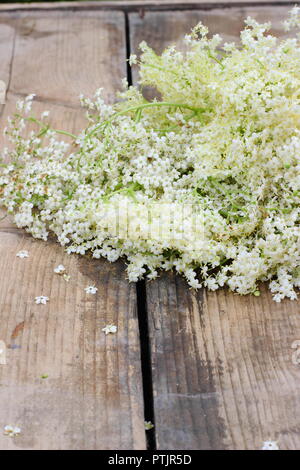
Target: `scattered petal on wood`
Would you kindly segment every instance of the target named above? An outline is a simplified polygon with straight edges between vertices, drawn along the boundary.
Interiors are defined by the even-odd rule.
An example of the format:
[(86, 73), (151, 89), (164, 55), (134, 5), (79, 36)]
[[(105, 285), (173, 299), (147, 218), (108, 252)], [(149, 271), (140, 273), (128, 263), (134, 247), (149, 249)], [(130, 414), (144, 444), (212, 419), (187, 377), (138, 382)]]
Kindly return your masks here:
[(26, 250), (23, 250), (19, 251), (16, 255), (17, 257), (22, 258), (28, 258), (29, 256), (29, 252)]
[(21, 429), (19, 427), (10, 425), (6, 425), (4, 428), (4, 435), (12, 437), (18, 436), (21, 432)]
[(153, 429), (154, 427), (154, 426), (151, 421), (144, 421), (144, 426), (146, 431), (147, 429), (147, 431)]
[(89, 286), (84, 289), (86, 293), (91, 294), (96, 294), (96, 293), (98, 289), (94, 286)]
[(117, 332), (117, 326), (113, 325), (109, 324), (111, 325), (106, 325), (102, 330), (106, 335), (111, 334), (113, 334)]
[(49, 299), (47, 296), (39, 296), (35, 297), (35, 303), (38, 304), (43, 304), (45, 305)]
[(263, 444), (262, 450), (279, 450), (279, 447), (276, 441), (265, 441)]
[(5, 104), (6, 92), (6, 85), (4, 81), (0, 80), (0, 104)]
[(5, 351), (4, 349), (0, 349), (0, 365), (6, 365), (6, 356)]
[(0, 340), (0, 365), (6, 365), (6, 346), (4, 341)]
[(63, 274), (65, 271), (65, 267), (62, 264), (58, 265), (55, 269), (54, 267), (54, 272), (57, 274)]

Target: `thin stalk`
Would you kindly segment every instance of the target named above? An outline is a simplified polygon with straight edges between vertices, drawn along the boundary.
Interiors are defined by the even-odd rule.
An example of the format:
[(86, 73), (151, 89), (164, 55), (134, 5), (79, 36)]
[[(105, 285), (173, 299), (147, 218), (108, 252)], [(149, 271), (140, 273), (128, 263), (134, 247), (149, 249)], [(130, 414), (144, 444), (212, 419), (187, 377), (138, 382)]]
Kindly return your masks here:
[(199, 108), (188, 105), (184, 103), (180, 103), (164, 102), (162, 101), (160, 102), (143, 103), (143, 104), (127, 108), (127, 109), (117, 112), (109, 119), (103, 122), (94, 128), (90, 133), (86, 135), (85, 139), (89, 138), (97, 132), (101, 127), (111, 123), (115, 119), (120, 116), (124, 115), (130, 112), (141, 110), (147, 108), (164, 106), (168, 107), (172, 107), (186, 109), (193, 111), (196, 113), (205, 112), (205, 108)]
[(29, 121), (33, 122), (44, 128), (47, 127), (47, 131), (49, 129), (54, 132), (58, 134), (65, 135), (75, 140), (77, 139), (77, 136), (73, 134), (66, 131), (54, 129), (44, 125), (46, 124), (33, 117), (29, 117), (27, 118), (23, 118)]
[(208, 53), (208, 57), (212, 59), (220, 65), (223, 70), (224, 68), (224, 66), (222, 62), (214, 56), (212, 55), (210, 51)]

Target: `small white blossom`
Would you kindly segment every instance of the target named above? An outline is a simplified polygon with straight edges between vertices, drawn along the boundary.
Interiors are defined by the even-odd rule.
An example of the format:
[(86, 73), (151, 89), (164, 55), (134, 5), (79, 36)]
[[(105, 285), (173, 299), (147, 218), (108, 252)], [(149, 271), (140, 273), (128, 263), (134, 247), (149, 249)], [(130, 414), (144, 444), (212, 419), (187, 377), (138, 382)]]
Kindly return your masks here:
[(54, 272), (58, 274), (61, 274), (65, 272), (65, 267), (62, 264), (58, 265), (55, 269), (54, 267)]
[(21, 432), (21, 429), (19, 427), (10, 425), (6, 425), (4, 428), (4, 435), (12, 437), (18, 436)]
[(265, 441), (263, 444), (262, 450), (279, 450), (279, 447), (276, 441)]
[(151, 421), (144, 421), (144, 426), (146, 431), (147, 429), (147, 431), (153, 429), (154, 427), (154, 426)]
[(102, 329), (102, 330), (106, 335), (111, 334), (113, 334), (117, 332), (117, 326), (110, 324), (108, 325), (107, 325), (103, 328)]
[(137, 58), (136, 54), (131, 54), (129, 59), (129, 63), (131, 66), (135, 64), (137, 64)]
[(91, 294), (96, 294), (98, 290), (95, 286), (89, 286), (84, 289), (86, 293)]
[(45, 305), (49, 300), (50, 299), (46, 296), (38, 296), (36, 297), (35, 298), (35, 303), (38, 304), (43, 304)]
[(23, 250), (19, 251), (16, 255), (17, 257), (22, 258), (28, 258), (29, 256), (29, 252), (26, 250)]
[(47, 118), (49, 115), (50, 114), (49, 111), (44, 111), (43, 113), (42, 111), (41, 118), (42, 119)]

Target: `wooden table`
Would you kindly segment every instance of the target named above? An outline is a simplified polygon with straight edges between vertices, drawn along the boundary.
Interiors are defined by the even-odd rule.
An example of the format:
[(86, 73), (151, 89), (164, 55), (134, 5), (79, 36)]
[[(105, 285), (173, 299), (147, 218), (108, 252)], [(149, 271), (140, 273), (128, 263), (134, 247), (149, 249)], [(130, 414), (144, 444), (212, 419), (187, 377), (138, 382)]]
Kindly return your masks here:
[[(143, 449), (147, 447), (144, 419), (155, 422), (154, 431), (147, 431), (148, 446), (153, 449), (260, 449), (265, 440), (277, 440), (281, 449), (300, 449), (300, 367), (294, 341), (300, 340), (300, 302), (285, 301), (277, 305), (264, 287), (261, 297), (240, 297), (225, 290), (216, 293), (190, 290), (183, 279), (170, 273), (164, 274), (157, 280), (136, 285), (127, 283), (124, 262), (110, 263), (66, 255), (63, 248), (54, 242), (37, 241), (18, 229), (6, 218), (0, 224), (0, 338), (7, 344), (7, 365), (0, 364), (0, 449)], [(107, 99), (112, 100), (121, 80), (128, 73), (125, 60), (143, 38), (159, 51), (169, 43), (176, 42), (201, 19), (214, 32), (222, 32), (227, 40), (236, 39), (246, 16), (250, 14), (260, 20), (272, 19), (275, 33), (282, 36), (281, 19), (291, 7), (273, 2), (215, 4), (208, 2), (119, 2), (112, 2), (0, 5), (0, 77), (8, 86), (6, 105), (1, 108), (1, 124), (12, 113), (17, 99), (32, 92), (37, 94), (35, 110), (50, 109), (54, 127), (76, 132), (84, 123), (84, 114), (78, 103), (79, 92), (90, 96), (98, 86), (104, 87)], [(18, 438), (4, 437), (1, 429), (7, 424), (19, 425), (23, 431)], [(53, 273), (53, 268), (62, 262), (72, 275), (69, 284)], [(118, 334), (105, 336), (101, 330), (108, 323), (118, 324)], [(97, 296), (86, 297), (84, 287), (93, 282), (98, 288)], [(42, 294), (51, 297), (47, 306), (35, 305), (34, 297)], [(20, 249), (28, 249), (31, 258), (22, 260), (15, 256)]]

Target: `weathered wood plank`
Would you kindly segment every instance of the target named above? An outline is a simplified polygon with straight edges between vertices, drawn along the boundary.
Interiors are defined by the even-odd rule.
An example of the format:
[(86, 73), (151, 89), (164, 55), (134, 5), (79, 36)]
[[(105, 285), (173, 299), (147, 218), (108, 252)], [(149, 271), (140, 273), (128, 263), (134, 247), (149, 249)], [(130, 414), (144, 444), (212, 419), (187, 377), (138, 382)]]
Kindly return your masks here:
[[(67, 10), (73, 9), (84, 10), (119, 10), (132, 11), (141, 9), (154, 10), (167, 10), (198, 9), (210, 9), (214, 5), (219, 5), (222, 9), (225, 4), (234, 4), (232, 5), (248, 4), (257, 5), (262, 3), (267, 4), (269, 3), (274, 4), (291, 3), (290, 0), (228, 0), (225, 2), (214, 0), (135, 0), (113, 0), (111, 1), (99, 0), (97, 1), (43, 2), (39, 3), (35, 2), (31, 3), (16, 3), (0, 5), (0, 10), (5, 11), (20, 11), (25, 10), (29, 11), (36, 10)], [(300, 3), (295, 0), (294, 4)]]
[[(124, 449), (141, 448), (145, 446), (141, 397), (140, 362), (135, 287), (127, 283), (122, 262), (111, 264), (104, 261), (87, 260), (81, 257), (66, 255), (63, 249), (53, 242), (36, 241), (20, 232), (2, 231), (0, 235), (0, 258), (1, 272), (6, 274), (1, 278), (0, 301), (1, 323), (0, 337), (7, 344), (7, 364), (0, 367), (0, 427), (10, 423), (20, 426), (22, 433), (17, 439), (11, 439), (0, 434), (0, 449)], [(53, 272), (54, 267), (63, 263), (72, 279), (68, 282)], [(118, 326), (118, 334), (107, 336), (100, 330), (106, 325), (111, 323)], [(35, 305), (34, 298), (39, 295), (47, 295), (51, 301), (46, 305)], [(91, 284), (99, 288), (96, 295), (86, 295), (84, 288)], [(19, 259), (15, 254), (22, 249), (28, 250), (30, 255), (28, 259)], [(49, 378), (41, 378), (45, 373)]]
[(15, 29), (16, 21), (12, 15), (10, 15), (10, 18), (0, 18), (0, 55), (1, 59), (0, 66), (0, 80), (4, 81), (7, 87), (9, 84), (10, 72), (12, 61), (14, 45), (15, 37)]
[[(18, 438), (10, 438), (0, 433), (0, 449), (144, 449), (145, 445), (142, 384), (135, 286), (128, 284), (122, 263), (112, 264), (64, 254), (64, 249), (54, 242), (37, 241), (4, 221), (0, 233), (0, 260), (2, 276), (0, 282), (0, 338), (7, 344), (7, 364), (0, 367), (0, 431), (6, 424), (19, 425), (23, 431)], [(51, 111), (53, 127), (74, 132), (82, 126), (84, 112), (78, 109), (75, 99), (80, 91), (89, 93), (102, 84), (106, 87), (108, 99), (112, 97), (118, 81), (126, 74), (124, 16), (120, 13), (98, 12), (93, 18), (85, 14), (21, 14), (17, 22), (15, 50), (7, 104), (1, 123), (2, 129), (7, 115), (11, 114), (20, 93), (37, 92), (37, 103), (33, 106), (37, 113), (47, 109)], [(64, 263), (71, 278), (69, 283), (53, 272), (54, 266)], [(101, 330), (108, 323), (118, 325), (118, 333), (106, 337)], [(48, 305), (35, 305), (34, 297), (44, 294), (50, 298)], [(24, 248), (30, 252), (29, 259), (19, 259), (15, 253)], [(83, 289), (92, 284), (98, 288), (97, 294), (88, 296)], [(108, 46), (112, 57), (106, 59)]]
[(22, 16), (18, 25), (15, 45), (14, 60), (12, 69), (10, 90), (14, 93), (28, 94), (34, 90), (39, 98), (58, 102), (63, 104), (79, 106), (79, 94), (92, 95), (97, 88), (104, 87), (107, 99), (113, 99), (115, 90), (120, 88), (120, 79), (127, 73), (124, 64), (126, 58), (124, 34), (124, 18), (121, 12), (76, 12), (54, 11), (45, 13), (41, 12), (34, 12)]
[[(213, 293), (202, 291), (196, 293), (189, 289), (184, 280), (169, 273), (147, 284), (147, 300), (151, 347), (154, 395), (155, 430), (158, 449), (260, 449), (265, 440), (278, 440), (281, 449), (296, 449), (300, 447), (300, 390), (299, 365), (292, 362), (292, 344), (300, 338), (300, 302), (283, 301), (280, 305), (273, 302), (267, 289), (263, 288), (261, 297), (241, 297), (224, 290)], [(249, 14), (261, 20), (272, 18), (276, 35), (282, 34), (280, 20), (289, 7), (234, 8), (221, 10), (184, 12), (147, 12), (143, 19), (135, 13), (130, 14), (131, 44), (132, 52), (136, 52), (140, 40), (146, 40), (156, 50), (160, 51), (169, 43), (180, 43), (180, 38), (200, 20), (209, 26), (212, 33), (223, 33), (227, 41), (236, 38), (242, 26), (243, 19)]]
[(211, 293), (204, 291), (196, 293), (188, 289), (186, 283), (178, 276), (164, 274), (159, 280), (148, 284), (147, 290), (152, 356), (156, 433), (158, 449), (260, 449), (265, 440), (277, 440), (281, 449), (298, 449), (300, 445), (300, 419), (299, 415), (300, 395), (299, 365), (293, 363), (293, 342), (300, 339), (299, 303), (288, 301), (276, 304), (264, 287), (261, 297), (240, 297), (226, 291)]

